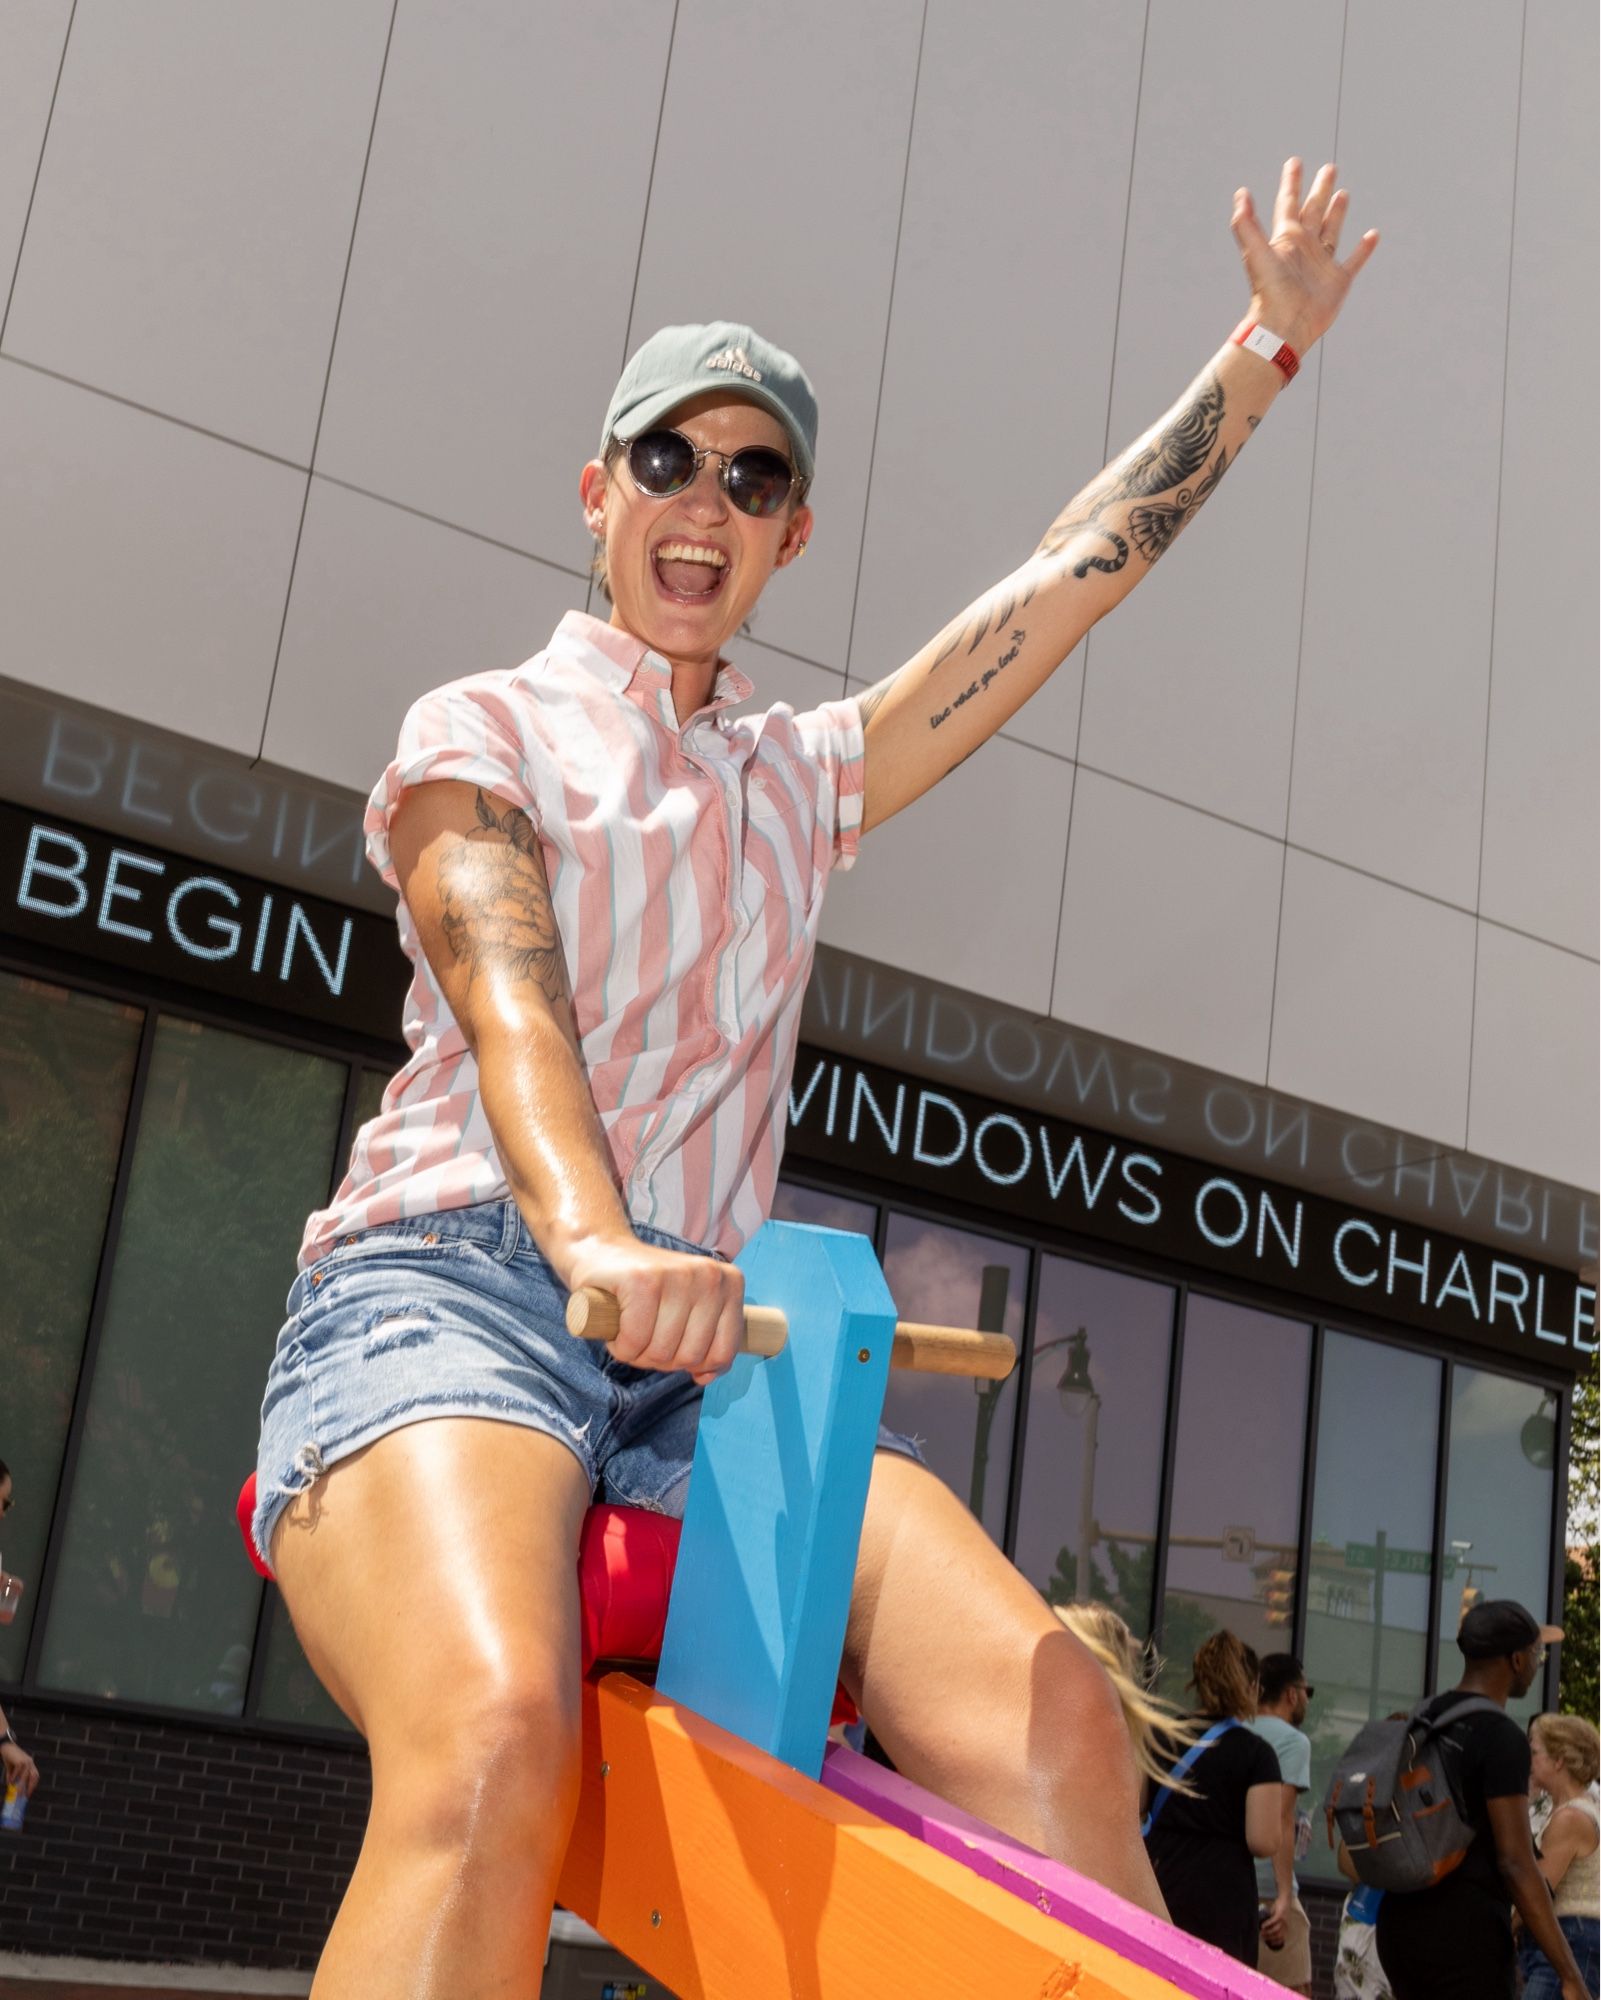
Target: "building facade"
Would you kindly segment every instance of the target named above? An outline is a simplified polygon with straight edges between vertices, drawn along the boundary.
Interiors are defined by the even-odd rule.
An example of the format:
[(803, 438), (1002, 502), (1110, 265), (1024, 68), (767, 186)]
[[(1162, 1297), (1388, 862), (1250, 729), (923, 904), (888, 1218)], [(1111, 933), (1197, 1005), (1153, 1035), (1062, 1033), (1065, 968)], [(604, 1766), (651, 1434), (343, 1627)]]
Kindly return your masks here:
[[(1594, 271), (1569, 246), (1595, 242), (1596, 23), (1592, 7), (1356, 1), (1315, 22), (1248, 0), (1105, 10), (904, 0), (808, 8), (634, 0), (571, 11), (492, 0), (295, 0), (236, 19), (184, 0), (134, 10), (62, 0), (0, 19), (0, 262), (9, 286), (0, 350), (0, 898), (0, 1452), (17, 1482), (0, 1555), (23, 1589), (0, 1635), (0, 1697), (46, 1773), (22, 1838), (5, 1843), (8, 1945), (94, 1955), (309, 1964), (361, 1838), (365, 1760), (240, 1551), (233, 1515), (303, 1215), (325, 1198), (396, 1060), (403, 974), (389, 898), (361, 861), (360, 806), (411, 698), (460, 672), (517, 664), (590, 589), (574, 487), (621, 360), (658, 323), (732, 313), (773, 332), (807, 362), (822, 403), (815, 553), (776, 582), (738, 656), (765, 698), (805, 705), (867, 687), (1026, 551), (1074, 488), (1175, 397), (1239, 317), (1229, 195), (1270, 190), (1285, 152), (1337, 156), (1384, 243), (1349, 308), (1184, 544), (983, 753), (869, 841), (831, 894), (803, 1027), (778, 1213), (870, 1233), (902, 1314), (1008, 1331), (1021, 1361), (1004, 1386), (896, 1376), (887, 1411), (1046, 1595), (1105, 1599), (1158, 1644), (1177, 1695), (1194, 1645), (1218, 1625), (1307, 1661), (1318, 1781), (1360, 1722), (1456, 1679), (1456, 1617), (1474, 1593), (1559, 1604), (1571, 1383), (1595, 1355), (1597, 1011)], [(1325, 1932), (1338, 1899), (1321, 1842), (1304, 1864)]]

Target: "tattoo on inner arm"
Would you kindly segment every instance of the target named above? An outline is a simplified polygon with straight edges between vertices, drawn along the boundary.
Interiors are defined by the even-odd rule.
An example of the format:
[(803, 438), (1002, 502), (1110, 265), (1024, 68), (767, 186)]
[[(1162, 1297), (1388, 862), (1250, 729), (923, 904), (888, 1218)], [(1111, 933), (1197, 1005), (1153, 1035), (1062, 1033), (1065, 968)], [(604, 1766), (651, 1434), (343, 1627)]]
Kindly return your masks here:
[(1127, 520), (1134, 544), (1146, 562), (1154, 563), (1216, 486), (1229, 462), (1224, 448), (1211, 458), (1224, 417), (1225, 397), (1220, 380), (1208, 370), (1195, 395), (1154, 438), (1108, 470), (1100, 482), (1061, 514), (1038, 546), (1040, 555), (1057, 555), (1077, 536), (1092, 531), (1111, 546), (1112, 555), (1085, 555), (1073, 565), (1072, 575), (1082, 581), (1091, 569), (1110, 574), (1123, 569), (1130, 553), (1128, 540), (1105, 523), (1103, 516), (1126, 503), (1151, 501), (1178, 488), (1173, 499), (1158, 506), (1133, 505)]
[(533, 980), (565, 1023), (570, 1007), (565, 961), (531, 820), (523, 810), (510, 806), (497, 816), (494, 802), (479, 788), (476, 795), (477, 828), (453, 838), (441, 856), (438, 873), (442, 931), (456, 960), (468, 967), (469, 986), (479, 970), (505, 972), (513, 980)]
[(954, 712), (987, 690), (993, 681), (1019, 657), (1026, 637), (1026, 629), (1014, 626), (1009, 635), (1010, 643), (1007, 649), (998, 655), (994, 663), (964, 688), (955, 694), (943, 709), (929, 718), (931, 729), (938, 729)]

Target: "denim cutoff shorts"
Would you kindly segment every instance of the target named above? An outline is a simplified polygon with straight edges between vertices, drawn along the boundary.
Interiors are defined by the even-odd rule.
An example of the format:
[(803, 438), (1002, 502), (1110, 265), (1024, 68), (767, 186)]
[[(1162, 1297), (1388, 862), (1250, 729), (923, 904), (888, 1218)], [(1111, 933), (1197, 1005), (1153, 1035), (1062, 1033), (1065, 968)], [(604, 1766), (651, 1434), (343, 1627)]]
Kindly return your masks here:
[[(603, 1343), (574, 1339), (564, 1328), (567, 1293), (536, 1246), (513, 1199), (506, 1199), (408, 1218), (340, 1239), (291, 1286), (264, 1394), (252, 1534), (264, 1556), (282, 1510), (329, 1468), (395, 1429), (432, 1417), (469, 1416), (520, 1424), (560, 1440), (582, 1464), (594, 1499), (682, 1518), (702, 1392), (686, 1372), (644, 1370), (616, 1362)], [(922, 1461), (916, 1442), (880, 1425), (879, 1447)], [(641, 1240), (672, 1250), (707, 1253), (666, 1232), (635, 1226)]]

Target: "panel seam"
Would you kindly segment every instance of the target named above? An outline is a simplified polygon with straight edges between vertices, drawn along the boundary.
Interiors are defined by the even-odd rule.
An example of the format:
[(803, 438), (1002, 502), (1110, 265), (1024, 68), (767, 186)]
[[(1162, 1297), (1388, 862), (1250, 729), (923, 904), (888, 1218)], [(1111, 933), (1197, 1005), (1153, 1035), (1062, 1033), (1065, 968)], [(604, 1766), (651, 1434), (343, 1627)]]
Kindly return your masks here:
[(842, 686), (848, 690), (861, 583), (863, 577), (877, 447), (893, 325), (893, 313), (913, 150), (928, 13), (928, 0), (923, 0), (907, 131), (905, 153), (878, 380), (861, 517), (861, 527), (846, 644)]
[[(1125, 212), (1110, 353), (1103, 446), (1103, 466), (1109, 463), (1121, 321), (1143, 101), (1143, 86), (1150, 27), (1150, 0), (1146, 0), (1142, 24), (1142, 35), (1125, 191)], [(1092, 633), (1085, 634), (1072, 762), (1075, 774), (1070, 793), (1058, 902), (1058, 914), (1045, 1015), (1054, 1019), (1055, 994), (1058, 981), (1072, 832), (1079, 789), (1077, 776), (1091, 660)]]
[(1503, 328), (1503, 364), (1498, 444), (1494, 545), (1492, 559), (1480, 820), (1475, 894), (1475, 928), (1469, 1028), (1467, 1089), (1464, 1110), (1463, 1143), (1466, 1148), (1471, 1127), (1476, 1044), (1478, 972), (1482, 918), (1485, 829), (1488, 801), (1499, 573), (1506, 453), (1508, 388), (1517, 237), (1518, 193), (1524, 80), (1529, 9), (1525, 0), (1521, 18), (1510, 213), (1506, 306)]
[(391, 0), (391, 15), (385, 41), (353, 213), (349, 241), (332, 328), (324, 378), (287, 582), (272, 670), (263, 710), (257, 750), (249, 765), (252, 769), (263, 760), (269, 725), (311, 490), (351, 267), (397, 15), (399, 0)]
[[(1278, 916), (1275, 928), (1274, 957), (1263, 1082), (1270, 1085), (1287, 886), (1288, 860), (1293, 844), (1290, 838), (1299, 699), (1304, 659), (1307, 611), (1317, 490), (1316, 471), (1320, 437), (1323, 349), (1319, 347), (1307, 492), (1307, 513), (1300, 601), (1284, 815), (1284, 827)], [(1338, 161), (1345, 69), (1349, 28), (1349, 0), (1344, 2), (1331, 154)]]
[(17, 284), (29, 226), (57, 101), (61, 79), (75, 19), (77, 0), (72, 0), (43, 131), (8, 291), (4, 315), (0, 317), (0, 346), (4, 340)]

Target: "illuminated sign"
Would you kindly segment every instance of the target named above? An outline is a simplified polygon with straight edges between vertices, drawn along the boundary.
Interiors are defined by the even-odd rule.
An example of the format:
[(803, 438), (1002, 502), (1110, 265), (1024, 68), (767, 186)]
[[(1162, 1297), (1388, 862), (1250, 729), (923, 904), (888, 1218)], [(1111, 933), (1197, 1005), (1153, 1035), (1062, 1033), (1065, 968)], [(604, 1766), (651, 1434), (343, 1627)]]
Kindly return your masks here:
[(802, 1047), (791, 1084), (788, 1155), (833, 1163), (902, 1186), (919, 1187), (1096, 1239), (1149, 1250), (1318, 1300), (1576, 1371), (1596, 1350), (1595, 1290), (1567, 1272), (1408, 1224), (1069, 1123)]
[(393, 1041), (397, 1036), (408, 971), (392, 922), (213, 866), (201, 865), (65, 821), (0, 805), (0, 877), (5, 883), (7, 931), (36, 941)]

